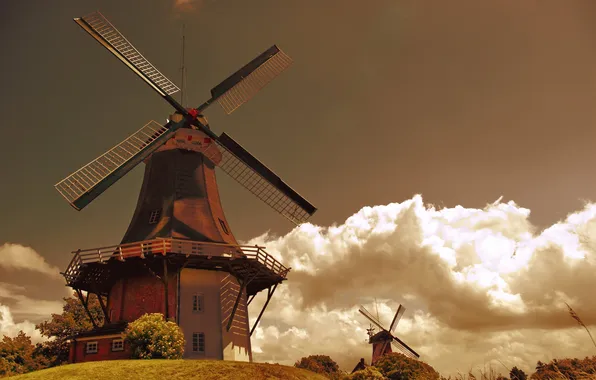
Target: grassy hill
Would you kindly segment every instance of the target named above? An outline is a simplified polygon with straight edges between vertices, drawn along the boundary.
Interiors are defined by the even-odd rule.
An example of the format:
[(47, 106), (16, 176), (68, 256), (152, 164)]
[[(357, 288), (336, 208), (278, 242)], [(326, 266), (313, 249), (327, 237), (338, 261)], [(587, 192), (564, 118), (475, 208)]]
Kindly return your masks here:
[(22, 380), (69, 380), (73, 379), (106, 380), (122, 379), (131, 380), (139, 379), (148, 380), (174, 380), (201, 379), (205, 380), (218, 379), (253, 380), (261, 379), (314, 380), (323, 380), (327, 378), (303, 369), (273, 364), (202, 360), (118, 360), (116, 361), (104, 361), (65, 365), (58, 367), (37, 371), (12, 377), (9, 379)]

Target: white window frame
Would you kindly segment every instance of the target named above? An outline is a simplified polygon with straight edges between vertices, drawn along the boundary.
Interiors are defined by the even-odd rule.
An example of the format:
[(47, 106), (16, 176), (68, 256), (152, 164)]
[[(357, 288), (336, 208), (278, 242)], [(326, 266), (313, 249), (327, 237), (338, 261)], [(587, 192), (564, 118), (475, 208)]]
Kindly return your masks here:
[[(206, 350), (206, 342), (205, 333), (203, 332), (193, 332), (192, 335), (192, 352), (198, 353), (200, 354), (204, 354)], [(202, 336), (203, 345), (203, 349), (201, 352), (200, 348), (201, 348), (200, 342)], [(196, 351), (195, 349), (195, 336), (197, 340)]]
[[(204, 312), (205, 306), (204, 298), (204, 294), (202, 293), (194, 293), (192, 299), (192, 304), (191, 308), (193, 313), (200, 313)], [(195, 299), (196, 297), (198, 303), (199, 309), (195, 311)]]
[[(121, 338), (116, 338), (112, 340), (111, 344), (111, 348), (112, 352), (124, 351), (124, 340)], [(115, 348), (115, 344), (118, 344), (116, 343), (120, 343), (120, 347)]]
[[(98, 352), (98, 341), (89, 341), (91, 342), (86, 342), (85, 351), (86, 354), (94, 354)], [(91, 349), (94, 345), (95, 349)]]

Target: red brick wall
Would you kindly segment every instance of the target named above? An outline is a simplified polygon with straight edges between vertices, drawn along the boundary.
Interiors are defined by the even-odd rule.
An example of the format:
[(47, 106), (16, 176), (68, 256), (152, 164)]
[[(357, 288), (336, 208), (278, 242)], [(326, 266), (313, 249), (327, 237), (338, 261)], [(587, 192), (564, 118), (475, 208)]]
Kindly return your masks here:
[[(69, 358), (69, 363), (77, 363), (91, 361), (110, 360), (129, 359), (131, 355), (127, 343), (124, 341), (124, 351), (118, 351), (112, 352), (111, 347), (113, 338), (102, 339), (100, 336), (99, 338), (87, 341), (75, 341), (71, 344)], [(86, 354), (86, 343), (96, 341), (98, 342), (98, 353)]]
[(371, 363), (372, 365), (385, 354), (392, 353), (391, 343), (389, 342), (386, 343), (382, 342), (376, 342), (374, 343), (373, 344), (373, 351)]
[[(109, 312), (111, 312), (112, 322), (125, 321), (132, 322), (141, 316), (146, 313), (160, 313), (165, 314), (165, 294), (163, 282), (152, 275), (121, 279), (111, 289), (108, 307)], [(177, 279), (176, 275), (171, 275), (168, 281), (169, 315), (170, 318), (176, 318), (177, 292)]]

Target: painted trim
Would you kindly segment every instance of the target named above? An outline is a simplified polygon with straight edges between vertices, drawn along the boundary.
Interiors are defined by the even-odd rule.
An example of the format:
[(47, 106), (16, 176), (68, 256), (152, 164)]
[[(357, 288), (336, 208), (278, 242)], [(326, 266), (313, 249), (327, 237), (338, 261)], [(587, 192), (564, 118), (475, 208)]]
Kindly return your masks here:
[[(202, 332), (192, 332), (191, 352), (192, 352), (199, 355), (206, 355), (207, 351), (206, 348), (206, 336), (205, 332), (200, 331)], [(203, 351), (199, 351), (200, 343), (199, 345), (201, 334), (203, 338)], [(195, 352), (194, 347), (194, 338), (196, 333), (197, 335), (197, 349)]]
[(178, 271), (177, 278), (177, 295), (176, 293), (177, 298), (177, 302), (176, 309), (177, 309), (176, 316), (176, 322), (179, 327), (180, 325), (180, 302), (181, 296), (180, 298), (181, 281), (182, 271), (186, 268), (182, 268)]
[[(124, 351), (124, 345), (125, 343), (123, 338), (118, 338), (116, 339), (112, 339), (111, 344), (111, 352), (120, 352)], [(122, 342), (122, 347), (119, 349), (114, 349), (114, 343), (116, 342)]]
[(98, 335), (90, 337), (76, 338), (73, 340), (80, 342), (91, 341), (93, 340), (104, 339), (119, 338), (124, 339), (123, 334), (112, 334), (108, 335)]
[[(86, 355), (91, 354), (97, 354), (99, 351), (99, 343), (96, 339), (95, 341), (91, 341), (86, 343), (85, 346), (85, 353)], [(89, 351), (89, 345), (91, 344), (95, 344), (95, 351)]]

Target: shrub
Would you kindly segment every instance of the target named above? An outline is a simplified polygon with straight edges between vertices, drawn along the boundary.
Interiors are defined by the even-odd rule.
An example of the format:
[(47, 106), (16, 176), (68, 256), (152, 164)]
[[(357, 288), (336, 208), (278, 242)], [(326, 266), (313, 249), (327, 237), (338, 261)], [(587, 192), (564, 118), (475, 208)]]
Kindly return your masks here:
[(358, 380), (379, 379), (386, 379), (380, 371), (377, 368), (370, 366), (362, 370), (357, 371), (347, 376), (347, 380)]
[(163, 315), (159, 313), (146, 314), (129, 324), (125, 332), (125, 339), (131, 348), (133, 358), (148, 359), (154, 358), (171, 359), (179, 359), (183, 357), (185, 341), (181, 328), (175, 323), (170, 321), (165, 321)]
[(400, 353), (390, 353), (380, 358), (374, 365), (385, 377), (394, 380), (436, 380), (440, 379), (439, 373), (431, 366), (423, 362), (407, 357)]
[(338, 364), (327, 355), (310, 355), (310, 356), (302, 358), (294, 364), (295, 367), (305, 369), (317, 373), (322, 374), (332, 379), (339, 378), (341, 375)]
[(515, 367), (512, 368), (509, 375), (510, 379), (515, 380), (527, 380), (527, 376), (525, 372), (515, 366)]

